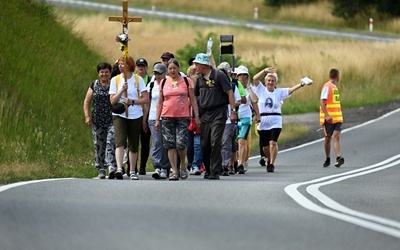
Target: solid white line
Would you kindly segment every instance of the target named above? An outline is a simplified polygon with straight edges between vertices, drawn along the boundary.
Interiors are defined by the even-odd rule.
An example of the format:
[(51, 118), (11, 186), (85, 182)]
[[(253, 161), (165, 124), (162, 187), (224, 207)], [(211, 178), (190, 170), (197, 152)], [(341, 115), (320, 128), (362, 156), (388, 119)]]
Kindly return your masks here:
[(346, 176), (332, 180), (322, 183), (311, 185), (306, 188), (307, 192), (316, 198), (322, 203), (327, 206), (338, 211), (352, 215), (386, 225), (400, 229), (400, 222), (365, 213), (350, 209), (344, 206), (333, 200), (324, 194), (318, 189), (323, 186), (339, 182), (348, 179), (368, 174), (390, 168), (400, 164), (400, 160), (387, 165), (352, 175)]
[(36, 180), (20, 182), (6, 185), (2, 186), (0, 186), (0, 193), (9, 189), (13, 188), (30, 184), (38, 183), (43, 182), (54, 181), (61, 180), (76, 179), (74, 178), (58, 178), (56, 179), (48, 179)]
[[(382, 170), (400, 164), (400, 160), (397, 160), (400, 156), (399, 154), (384, 161), (364, 168), (340, 174), (329, 176), (306, 182), (291, 184), (284, 189), (287, 194), (300, 205), (309, 210), (335, 218), (341, 220), (376, 231), (398, 238), (400, 238), (400, 230), (394, 228), (400, 228), (400, 224), (399, 222), (376, 216), (356, 211), (343, 206), (321, 193), (318, 189), (321, 186), (331, 184), (339, 181)], [(331, 179), (331, 180), (319, 184), (315, 184), (306, 188), (307, 192), (314, 196), (329, 208), (337, 210), (338, 212), (322, 207), (314, 203), (299, 192), (298, 187)]]

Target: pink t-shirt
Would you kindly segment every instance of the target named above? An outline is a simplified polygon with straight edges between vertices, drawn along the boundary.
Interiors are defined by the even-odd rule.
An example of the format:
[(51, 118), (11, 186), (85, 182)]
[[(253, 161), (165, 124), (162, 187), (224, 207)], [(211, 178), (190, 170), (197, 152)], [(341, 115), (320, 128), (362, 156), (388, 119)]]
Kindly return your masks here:
[[(163, 92), (163, 96), (164, 100), (161, 115), (161, 117), (167, 117), (174, 118), (185, 117), (189, 117), (189, 98), (188, 89), (185, 81), (183, 77), (180, 77), (179, 82), (174, 81), (170, 76), (166, 81), (162, 89), (162, 83), (159, 88)], [(187, 78), (189, 84), (188, 87), (193, 90), (193, 83), (191, 79)]]

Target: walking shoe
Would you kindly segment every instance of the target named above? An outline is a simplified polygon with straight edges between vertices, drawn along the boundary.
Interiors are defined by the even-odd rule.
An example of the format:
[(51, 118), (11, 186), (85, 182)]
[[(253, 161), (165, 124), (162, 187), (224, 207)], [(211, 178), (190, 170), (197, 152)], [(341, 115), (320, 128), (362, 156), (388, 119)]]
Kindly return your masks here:
[(210, 174), (206, 172), (205, 171), (204, 178), (205, 179), (209, 179)]
[(248, 170), (248, 162), (247, 160), (244, 164), (244, 171), (247, 172)]
[(228, 169), (228, 174), (231, 175), (235, 175), (234, 168), (233, 166), (229, 166)]
[(323, 167), (328, 167), (330, 164), (330, 159), (328, 156), (323, 164)]
[(201, 175), (201, 173), (199, 169), (200, 168), (194, 167), (193, 167), (189, 174), (192, 175)]
[(146, 175), (146, 169), (144, 168), (140, 168), (139, 171), (139, 175)]
[(116, 169), (114, 167), (110, 166), (109, 167), (109, 174), (108, 179), (115, 179), (115, 173)]
[(222, 176), (229, 176), (228, 169), (227, 167), (223, 167), (222, 170)]
[(130, 174), (130, 179), (133, 180), (139, 180), (139, 178), (137, 174), (133, 172), (133, 173)]
[(152, 174), (152, 178), (156, 179), (160, 179), (161, 178), (160, 175), (160, 169), (155, 169), (154, 173)]
[(267, 167), (267, 172), (274, 172), (274, 164), (268, 164)]
[(339, 168), (340, 166), (344, 164), (344, 158), (340, 156), (338, 157), (337, 157), (335, 165), (335, 167)]
[(160, 179), (166, 179), (167, 177), (167, 170), (166, 169), (162, 169), (159, 176), (160, 176)]
[(180, 177), (183, 181), (184, 180), (188, 178), (188, 173), (186, 167), (182, 169), (180, 169)]
[(103, 170), (99, 170), (98, 178), (101, 179), (105, 179), (105, 170), (101, 169)]
[(238, 164), (237, 170), (238, 174), (245, 174), (244, 166), (241, 164), (239, 166)]
[(259, 164), (263, 167), (266, 167), (266, 162), (264, 158), (262, 158), (259, 160)]
[(220, 176), (218, 175), (209, 175), (209, 178), (207, 179), (212, 180), (220, 180)]
[(117, 170), (115, 174), (116, 179), (122, 180), (123, 178), (123, 172), (122, 168), (121, 168), (117, 169)]
[(179, 179), (179, 177), (177, 173), (172, 173), (169, 178), (169, 181), (178, 181)]

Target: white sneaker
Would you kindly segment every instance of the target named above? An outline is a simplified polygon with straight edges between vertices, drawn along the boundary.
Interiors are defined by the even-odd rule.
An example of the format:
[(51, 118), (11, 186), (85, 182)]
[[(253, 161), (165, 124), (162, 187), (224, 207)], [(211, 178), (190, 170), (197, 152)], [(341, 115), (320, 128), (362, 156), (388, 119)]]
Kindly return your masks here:
[(194, 166), (190, 172), (190, 175), (201, 175), (201, 173), (199, 169), (200, 168), (195, 167)]
[(152, 178), (156, 179), (160, 179), (160, 171), (161, 173), (160, 169), (155, 169), (154, 173), (152, 174)]
[(159, 175), (160, 177), (160, 179), (167, 179), (167, 170), (166, 169), (162, 169)]
[(131, 173), (130, 175), (130, 179), (133, 180), (139, 180), (139, 178), (137, 174), (135, 173)]

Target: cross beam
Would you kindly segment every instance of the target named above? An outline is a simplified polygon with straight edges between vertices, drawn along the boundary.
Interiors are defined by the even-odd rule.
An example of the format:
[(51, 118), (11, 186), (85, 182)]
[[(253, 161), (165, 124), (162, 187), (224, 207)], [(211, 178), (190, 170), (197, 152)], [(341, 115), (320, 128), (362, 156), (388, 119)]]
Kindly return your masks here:
[[(128, 36), (128, 23), (133, 22), (142, 22), (142, 18), (138, 17), (129, 17), (128, 14), (128, 2), (127, 0), (123, 0), (122, 5), (123, 8), (122, 13), (122, 17), (110, 16), (108, 20), (111, 21), (116, 21), (121, 23), (122, 25), (122, 33), (123, 33)], [(126, 64), (127, 66), (128, 46), (128, 42), (127, 40), (123, 50), (124, 60), (124, 77), (126, 83), (127, 81), (127, 69)], [(126, 115), (128, 118), (128, 106), (126, 103)], [(127, 90), (124, 92), (126, 98), (128, 97)]]

